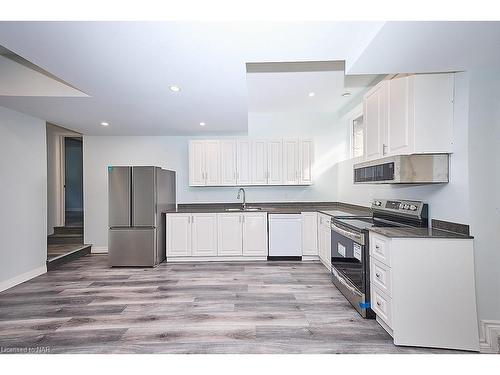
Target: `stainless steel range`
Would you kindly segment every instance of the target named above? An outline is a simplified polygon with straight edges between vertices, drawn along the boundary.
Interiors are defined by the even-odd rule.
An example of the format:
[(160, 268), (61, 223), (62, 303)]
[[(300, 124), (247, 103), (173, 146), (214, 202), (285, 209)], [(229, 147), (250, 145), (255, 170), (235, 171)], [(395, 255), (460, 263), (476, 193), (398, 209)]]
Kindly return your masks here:
[(382, 227), (428, 227), (428, 205), (420, 201), (375, 199), (371, 206), (373, 213), (373, 217), (333, 217), (331, 221), (331, 252), (332, 280), (335, 285), (364, 318), (374, 318), (375, 314), (370, 307), (370, 273), (368, 246), (369, 237), (368, 229), (375, 226)]

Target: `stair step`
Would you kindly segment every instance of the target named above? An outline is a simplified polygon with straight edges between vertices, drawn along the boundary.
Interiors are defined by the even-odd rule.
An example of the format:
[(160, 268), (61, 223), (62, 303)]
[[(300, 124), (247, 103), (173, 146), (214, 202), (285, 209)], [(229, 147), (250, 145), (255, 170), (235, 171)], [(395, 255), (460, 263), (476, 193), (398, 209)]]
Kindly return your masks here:
[(93, 245), (88, 244), (84, 244), (79, 248), (70, 252), (51, 259), (47, 261), (47, 270), (52, 270), (64, 264), (81, 257), (87, 255), (91, 253), (91, 246)]
[(61, 226), (59, 227), (54, 227), (54, 234), (82, 234), (83, 236), (83, 227), (79, 226)]
[(83, 235), (81, 234), (76, 234), (71, 233), (67, 234), (53, 234), (48, 236), (47, 239), (47, 243), (50, 244), (83, 244)]

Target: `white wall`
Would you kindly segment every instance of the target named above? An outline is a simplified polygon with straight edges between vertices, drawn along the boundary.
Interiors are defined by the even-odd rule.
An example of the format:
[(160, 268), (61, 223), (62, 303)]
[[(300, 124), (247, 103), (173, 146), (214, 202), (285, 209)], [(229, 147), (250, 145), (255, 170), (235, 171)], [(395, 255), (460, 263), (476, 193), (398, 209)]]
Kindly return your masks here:
[(470, 72), (469, 125), (469, 151), (470, 217), (469, 222), (474, 236), (476, 276), (476, 284), (478, 303), (478, 312), (481, 320), (496, 320), (500, 325), (500, 193), (500, 96), (500, 69), (495, 70)]
[[(237, 187), (188, 187), (188, 141), (191, 137), (154, 136), (150, 137), (93, 136), (84, 136), (84, 208), (85, 216), (84, 231), (85, 243), (92, 243), (94, 252), (107, 249), (107, 165), (155, 165), (177, 171), (177, 203), (215, 202), (236, 202)], [(336, 120), (331, 114), (315, 114), (296, 113), (292, 114), (249, 114), (249, 137), (273, 138), (302, 137), (313, 138), (315, 143), (315, 182), (312, 187), (246, 187), (248, 202), (285, 201), (332, 201), (336, 198), (335, 164), (343, 153), (343, 139), (335, 139), (336, 135), (333, 131)]]
[[(450, 180), (448, 184), (414, 186), (398, 185), (353, 185), (352, 166), (356, 161), (344, 160), (338, 164), (338, 200), (367, 206), (373, 198), (396, 198), (422, 200), (429, 203), (431, 218), (442, 219), (471, 225), (471, 233), (475, 238), (474, 242), (478, 312), (480, 320), (496, 320), (500, 322), (500, 279), (498, 275), (500, 268), (500, 161), (500, 91), (500, 70), (457, 73), (456, 78), (454, 124), (454, 147), (450, 163)], [(349, 136), (347, 118), (343, 118), (339, 126), (345, 130), (347, 140)]]
[(0, 107), (0, 229), (1, 233), (0, 258), (0, 291), (46, 271), (45, 267), (47, 247), (47, 229), (46, 156), (46, 136), (45, 121)]

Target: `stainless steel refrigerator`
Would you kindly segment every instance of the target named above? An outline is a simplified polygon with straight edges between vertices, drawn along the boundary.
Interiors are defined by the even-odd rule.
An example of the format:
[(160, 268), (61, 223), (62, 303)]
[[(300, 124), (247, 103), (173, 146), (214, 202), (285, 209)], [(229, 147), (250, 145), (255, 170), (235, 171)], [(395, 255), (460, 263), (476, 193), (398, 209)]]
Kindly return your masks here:
[(163, 212), (176, 208), (176, 172), (152, 166), (109, 166), (108, 171), (109, 233), (108, 238), (108, 245), (109, 265), (114, 266), (156, 266), (166, 258), (165, 219)]

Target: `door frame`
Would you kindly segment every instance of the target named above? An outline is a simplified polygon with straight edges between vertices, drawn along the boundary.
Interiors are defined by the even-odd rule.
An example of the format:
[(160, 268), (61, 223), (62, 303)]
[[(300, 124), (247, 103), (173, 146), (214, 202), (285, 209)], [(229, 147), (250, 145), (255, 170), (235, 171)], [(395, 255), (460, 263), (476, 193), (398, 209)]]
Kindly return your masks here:
[[(83, 158), (83, 136), (70, 133), (64, 134), (58, 134), (58, 146), (60, 151), (59, 154), (59, 158), (58, 162), (59, 172), (58, 182), (59, 184), (58, 188), (59, 192), (58, 196), (59, 204), (59, 218), (58, 222), (59, 226), (65, 226), (65, 166), (65, 138), (80, 138), (82, 143), (82, 160)], [(82, 202), (82, 209), (84, 209), (84, 202)], [(82, 200), (84, 200), (84, 196), (82, 196)], [(82, 187), (82, 194), (83, 192), (83, 185)], [(82, 180), (83, 182), (83, 175)]]

